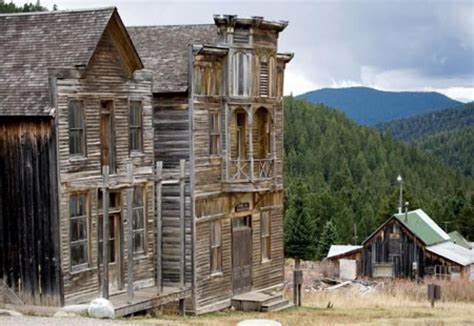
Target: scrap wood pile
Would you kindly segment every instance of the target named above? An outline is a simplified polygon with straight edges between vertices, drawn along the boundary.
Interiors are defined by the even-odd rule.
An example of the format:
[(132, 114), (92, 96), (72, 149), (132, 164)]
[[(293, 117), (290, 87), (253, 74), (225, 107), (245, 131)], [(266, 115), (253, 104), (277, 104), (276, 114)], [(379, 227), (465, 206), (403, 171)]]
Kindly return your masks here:
[(361, 294), (365, 295), (378, 288), (382, 283), (378, 283), (373, 281), (361, 280), (350, 280), (346, 281), (329, 278), (323, 278), (319, 279), (313, 280), (313, 283), (311, 289), (315, 291), (325, 291), (329, 292), (336, 291), (342, 289), (350, 289), (355, 290)]

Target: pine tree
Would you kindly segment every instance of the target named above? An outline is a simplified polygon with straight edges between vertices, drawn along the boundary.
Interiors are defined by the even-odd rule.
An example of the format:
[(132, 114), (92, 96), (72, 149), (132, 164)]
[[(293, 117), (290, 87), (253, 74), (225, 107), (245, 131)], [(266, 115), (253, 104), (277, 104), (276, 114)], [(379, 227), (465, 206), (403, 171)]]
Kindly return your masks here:
[(331, 245), (335, 244), (337, 242), (338, 236), (337, 231), (335, 226), (331, 220), (330, 220), (328, 221), (327, 221), (323, 229), (323, 231), (319, 242), (318, 247), (317, 253), (318, 259), (323, 259), (327, 254)]

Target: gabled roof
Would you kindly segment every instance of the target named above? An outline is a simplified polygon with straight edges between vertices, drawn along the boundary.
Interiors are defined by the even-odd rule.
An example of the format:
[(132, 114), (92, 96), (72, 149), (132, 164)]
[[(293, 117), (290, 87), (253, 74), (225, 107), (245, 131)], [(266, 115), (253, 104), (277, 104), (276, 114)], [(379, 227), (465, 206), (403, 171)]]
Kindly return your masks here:
[(333, 258), (339, 256), (357, 252), (358, 251), (359, 251), (363, 248), (362, 246), (354, 245), (331, 245), (331, 246), (327, 255), (326, 258)]
[(426, 247), (426, 250), (444, 258), (461, 265), (466, 266), (474, 264), (474, 251), (463, 247), (454, 243), (450, 241), (445, 242), (434, 245)]
[(126, 27), (144, 63), (145, 68), (153, 71), (153, 93), (186, 92), (188, 88), (188, 71), (189, 45), (196, 44), (217, 44), (218, 37), (216, 24), (206, 24), (204, 25), (186, 25), (152, 26)]
[(452, 231), (454, 232), (450, 232), (449, 235), (452, 241), (458, 245), (459, 245), (469, 250), (473, 248), (471, 243), (466, 240), (458, 231)]
[[(43, 12), (39, 13), (0, 14), (0, 115), (50, 115), (49, 86), (49, 69), (70, 69), (87, 66), (110, 20), (115, 15), (119, 28), (123, 25), (114, 7), (84, 10)], [(124, 46), (135, 51), (124, 27), (123, 29)], [(132, 56), (137, 68), (143, 67), (136, 52)]]

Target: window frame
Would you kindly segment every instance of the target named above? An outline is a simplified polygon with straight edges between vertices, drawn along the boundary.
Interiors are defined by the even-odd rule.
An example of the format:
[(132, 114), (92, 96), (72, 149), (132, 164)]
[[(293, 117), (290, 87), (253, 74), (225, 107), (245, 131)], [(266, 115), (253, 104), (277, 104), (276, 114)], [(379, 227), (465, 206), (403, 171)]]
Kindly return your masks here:
[[(251, 55), (248, 53), (242, 51), (238, 51), (233, 54), (232, 59), (232, 95), (238, 97), (249, 97), (251, 92), (251, 80), (250, 76), (251, 68)], [(242, 81), (242, 83), (239, 82)]]
[(210, 221), (210, 241), (209, 245), (210, 251), (210, 272), (211, 276), (214, 275), (220, 275), (223, 273), (222, 254), (222, 224), (220, 220)]
[[(129, 239), (129, 241), (132, 241), (132, 248), (133, 254), (142, 255), (146, 255), (146, 190), (145, 186), (135, 186), (133, 189), (132, 212), (132, 239)], [(142, 211), (141, 217), (143, 224), (141, 228), (137, 228), (134, 225), (134, 221), (136, 217), (136, 212), (140, 210)], [(135, 246), (135, 237), (137, 234), (141, 234), (142, 239), (141, 243), (143, 247), (138, 250)], [(136, 198), (136, 192), (139, 188), (141, 192), (141, 206), (137, 206)]]
[[(85, 111), (84, 104), (83, 100), (77, 99), (70, 99), (68, 102), (67, 121), (68, 119), (68, 142), (69, 156), (74, 158), (75, 157), (87, 157), (86, 138), (86, 131), (85, 124), (86, 116)], [(74, 107), (74, 103), (78, 105), (78, 109), (80, 113), (80, 120), (78, 126), (72, 126), (71, 111)], [(72, 153), (71, 142), (72, 134), (79, 132), (79, 137), (77, 137), (80, 142), (78, 147), (80, 147), (80, 151)]]
[[(271, 210), (266, 210), (261, 212), (260, 224), (261, 258), (261, 262), (266, 262), (271, 260), (271, 249), (272, 251), (271, 244), (272, 238), (271, 225), (272, 227), (271, 218)], [(268, 225), (265, 228), (264, 225), (266, 224)], [(265, 224), (264, 219), (267, 219)], [(265, 231), (266, 228), (266, 233)], [(265, 251), (264, 249), (265, 246)]]
[(209, 124), (209, 156), (213, 157), (217, 157), (221, 155), (221, 115), (219, 111), (209, 111), (209, 120), (208, 118)]
[[(90, 264), (90, 225), (90, 205), (89, 194), (86, 192), (79, 192), (70, 194), (69, 199), (69, 238), (70, 268), (71, 272), (75, 272), (83, 270), (89, 268)], [(85, 237), (81, 239), (77, 240), (72, 240), (73, 226), (72, 220), (78, 220), (83, 218), (83, 222), (85, 226)], [(84, 246), (83, 252), (86, 254), (85, 262), (73, 265), (73, 261), (72, 257), (73, 253), (72, 247), (77, 245)], [(72, 207), (72, 198), (76, 196), (76, 205), (77, 205), (75, 213), (79, 214), (73, 216)], [(79, 201), (82, 196), (84, 202), (83, 204), (84, 214), (80, 215), (79, 212)]]
[[(143, 100), (130, 99), (128, 106), (128, 140), (129, 154), (138, 153), (143, 153)], [(135, 125), (132, 125), (132, 118), (132, 114), (138, 112), (139, 112), (139, 123)], [(136, 144), (132, 144), (132, 131), (134, 131), (135, 135), (138, 139)], [(138, 103), (138, 108), (133, 106)], [(137, 144), (137, 148), (133, 147)], [(137, 119), (134, 117), (133, 121)]]

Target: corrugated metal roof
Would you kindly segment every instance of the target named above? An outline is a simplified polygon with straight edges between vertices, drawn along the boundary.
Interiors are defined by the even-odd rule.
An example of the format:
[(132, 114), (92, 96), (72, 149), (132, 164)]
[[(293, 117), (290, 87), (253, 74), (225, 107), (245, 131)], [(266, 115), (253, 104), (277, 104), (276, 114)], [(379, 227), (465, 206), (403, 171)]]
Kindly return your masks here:
[(454, 232), (450, 232), (449, 235), (450, 236), (452, 241), (457, 244), (467, 249), (472, 249), (472, 245), (457, 231), (452, 231)]
[(441, 243), (427, 247), (426, 246), (426, 250), (433, 253), (437, 255), (445, 258), (461, 265), (466, 266), (474, 264), (474, 251), (465, 248), (450, 241), (445, 242)]
[(417, 210), (408, 212), (407, 214), (403, 213), (394, 215), (395, 218), (406, 227), (422, 241), (428, 246), (438, 243), (450, 240), (450, 236), (437, 225), (422, 209), (417, 209)]
[(349, 252), (360, 250), (362, 249), (362, 246), (352, 245), (331, 245), (331, 246), (328, 253), (326, 258), (330, 258), (344, 254), (351, 253)]

